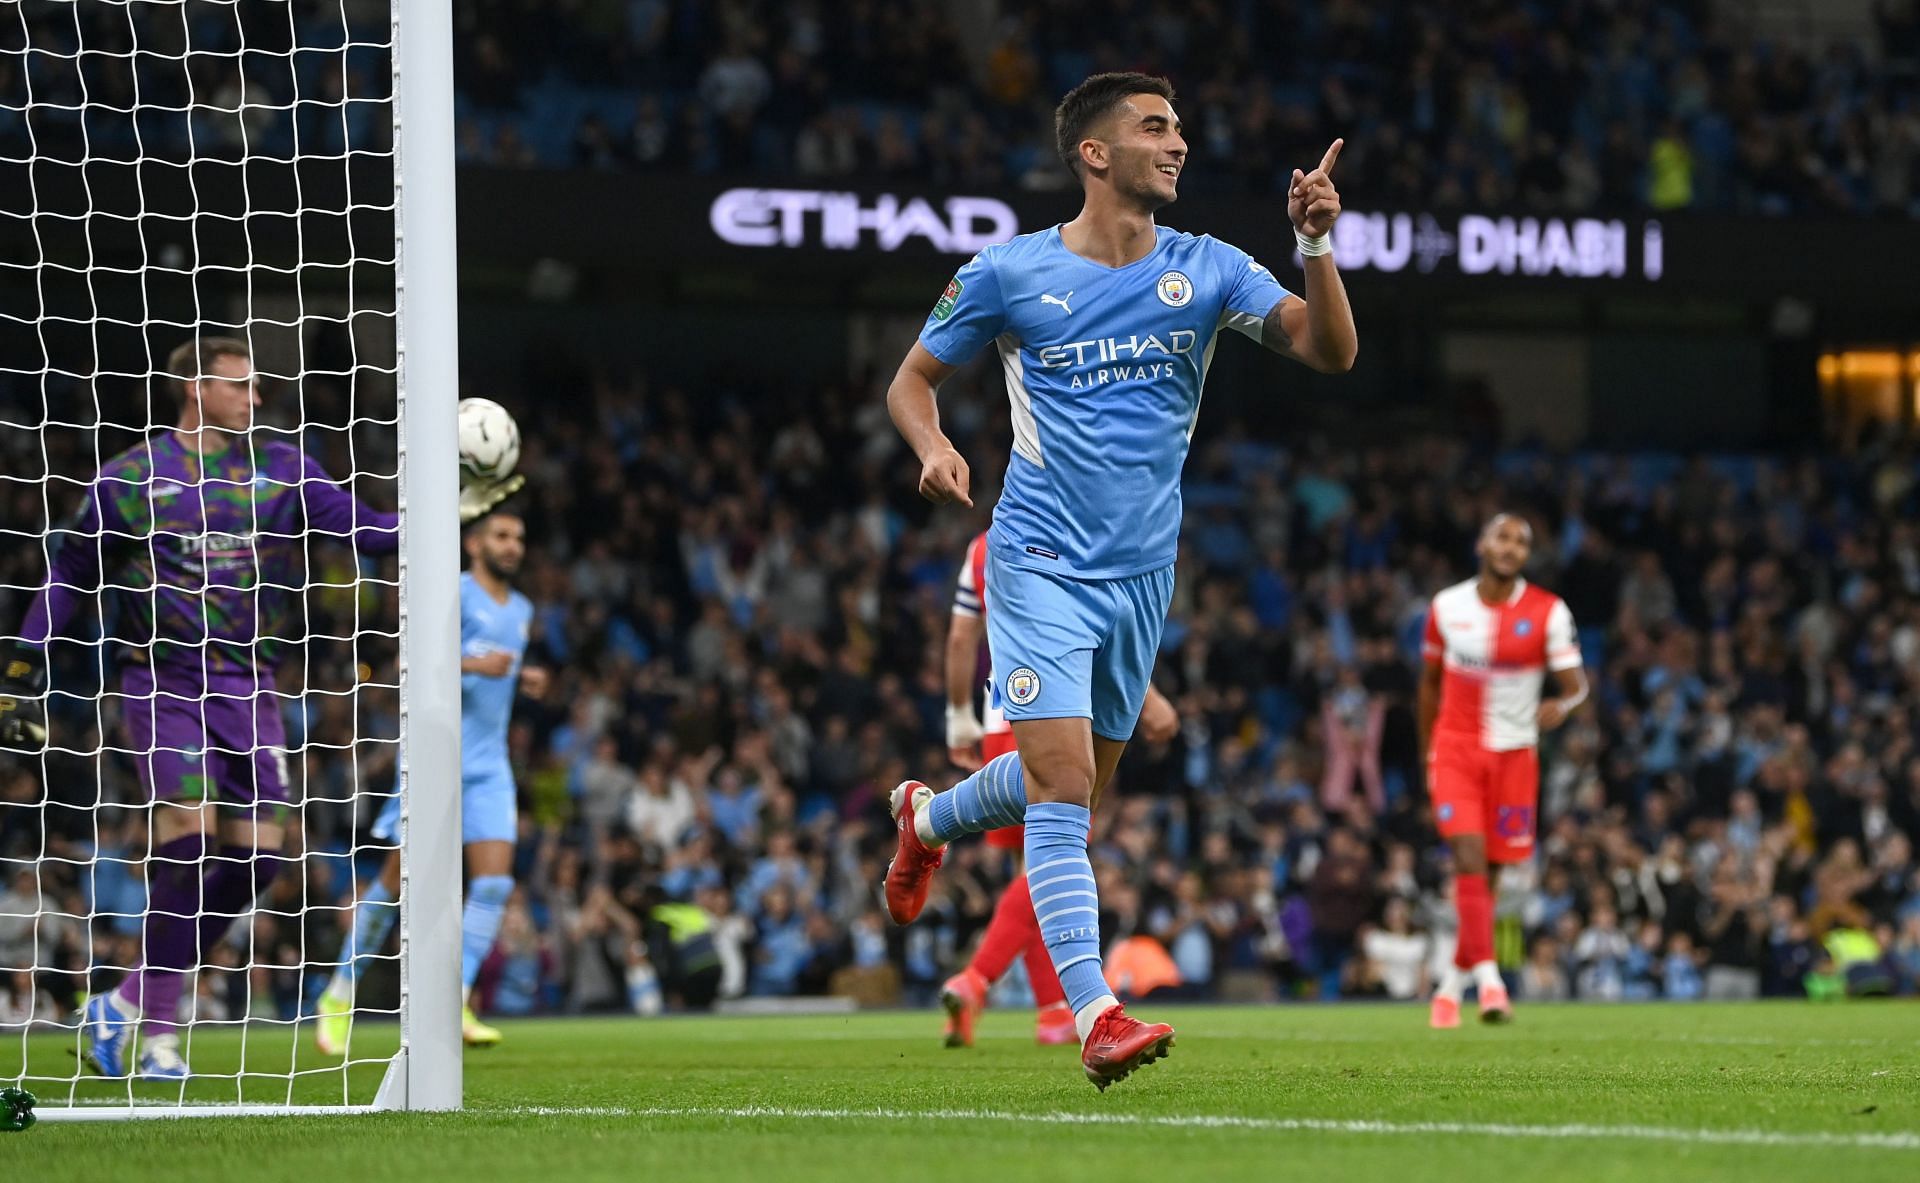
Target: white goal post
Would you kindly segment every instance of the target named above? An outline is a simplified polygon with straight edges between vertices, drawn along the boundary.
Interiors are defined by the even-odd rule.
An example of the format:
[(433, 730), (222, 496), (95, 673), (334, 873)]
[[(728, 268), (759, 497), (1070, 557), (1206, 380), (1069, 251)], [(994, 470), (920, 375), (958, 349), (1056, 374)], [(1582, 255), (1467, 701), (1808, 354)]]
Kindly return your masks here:
[(381, 1107), (426, 1110), (459, 1109), (462, 1101), (462, 1051), (459, 997), (461, 945), (460, 619), (457, 565), (449, 561), (448, 542), (458, 536), (458, 451), (454, 437), (458, 396), (451, 0), (393, 0), (395, 107), (397, 270), (403, 532), (401, 563), (402, 757), (417, 751), (423, 758), (409, 762), (403, 798), (401, 1016), (402, 1044), (376, 1099)]
[[(47, 745), (0, 750), (0, 1086), (31, 1090), (44, 1121), (460, 1109), (460, 731), (456, 290), (451, 0), (0, 0), (0, 646), (43, 644), (23, 624), (65, 549), (91, 551), (93, 582), (67, 585), (73, 618), (45, 644)], [(246, 868), (255, 902), (179, 916), (196, 933), (174, 1015), (131, 1010), (125, 1074), (90, 1071), (81, 1006), (167, 961), (151, 937), (157, 874), (182, 875), (199, 860)], [(244, 341), (264, 406), (236, 452), (251, 475), (234, 482), (201, 453), (183, 478), (156, 459), (181, 411), (167, 357), (180, 343), (214, 337)], [(314, 1051), (315, 997), (340, 960), (361, 890), (394, 847), (369, 837), (370, 821), (396, 793), (400, 801), (398, 950), (360, 950), (381, 981), (359, 1002), (346, 1055)], [(284, 858), (268, 861), (211, 837), (187, 859), (158, 854), (154, 813), (255, 800), (271, 767), (286, 786)], [(199, 653), (200, 701), (129, 689), (126, 663), (161, 665), (168, 570), (196, 571), (201, 632), (171, 650)], [(265, 515), (277, 488), (303, 499), (317, 466), (361, 503), (346, 534), (314, 526), (279, 534)], [(220, 692), (211, 653), (239, 604), (228, 652), (254, 654), (254, 699)], [(185, 1079), (141, 1076), (154, 1018), (191, 1066)], [(193, 793), (147, 809), (164, 754), (197, 771)], [(250, 744), (215, 734), (213, 699), (243, 701), (255, 720)], [(352, 547), (364, 510), (398, 513), (398, 547), (361, 547)], [(188, 741), (156, 721), (169, 700), (201, 721)], [(213, 501), (251, 518), (244, 530), (215, 525)], [(110, 492), (110, 466), (133, 451), (144, 456)], [(260, 457), (296, 455), (291, 482)], [(263, 711), (285, 721), (286, 739), (261, 731)], [(200, 503), (168, 518), (160, 501)]]

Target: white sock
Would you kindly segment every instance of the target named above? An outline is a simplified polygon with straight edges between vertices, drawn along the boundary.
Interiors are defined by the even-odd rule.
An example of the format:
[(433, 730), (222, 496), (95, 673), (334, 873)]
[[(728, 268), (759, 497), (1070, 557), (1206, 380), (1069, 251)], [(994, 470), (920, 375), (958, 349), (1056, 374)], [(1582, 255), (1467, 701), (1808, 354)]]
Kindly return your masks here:
[(1475, 985), (1482, 991), (1492, 988), (1504, 989), (1504, 982), (1494, 961), (1484, 960), (1474, 965), (1470, 971)]
[(1119, 1005), (1117, 998), (1110, 994), (1104, 994), (1085, 1005), (1075, 1012), (1074, 1021), (1079, 1040), (1084, 1044), (1095, 1022), (1106, 1010)]
[[(936, 850), (947, 844), (932, 832), (929, 807), (935, 794), (929, 790), (922, 801), (915, 803), (914, 828), (917, 836), (928, 849)], [(913, 790), (917, 793), (921, 790)]]
[(1470, 980), (1467, 972), (1449, 964), (1445, 969), (1440, 985), (1436, 990), (1436, 996), (1458, 1003), (1462, 998)]

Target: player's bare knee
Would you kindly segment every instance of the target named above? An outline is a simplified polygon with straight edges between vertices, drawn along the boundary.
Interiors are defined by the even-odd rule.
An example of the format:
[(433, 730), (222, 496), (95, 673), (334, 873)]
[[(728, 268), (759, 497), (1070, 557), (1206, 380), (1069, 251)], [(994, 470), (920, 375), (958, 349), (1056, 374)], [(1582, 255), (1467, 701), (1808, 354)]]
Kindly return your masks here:
[(513, 846), (506, 841), (474, 841), (466, 845), (466, 858), (469, 875), (474, 877), (511, 875)]
[(272, 823), (241, 819), (226, 819), (217, 825), (217, 835), (223, 846), (250, 851), (255, 854), (279, 854), (286, 847), (286, 835), (284, 827)]
[(196, 835), (210, 839), (214, 836), (214, 821), (211, 810), (202, 802), (187, 804), (164, 801), (156, 801), (150, 819), (151, 839), (154, 845), (162, 845), (180, 838)]
[(1489, 867), (1484, 842), (1475, 835), (1456, 839), (1451, 843), (1455, 874), (1460, 875), (1486, 875)]
[(1030, 800), (1038, 802), (1054, 802), (1090, 806), (1093, 791), (1094, 771), (1089, 762), (1061, 756), (1045, 757), (1037, 761), (1023, 756)]

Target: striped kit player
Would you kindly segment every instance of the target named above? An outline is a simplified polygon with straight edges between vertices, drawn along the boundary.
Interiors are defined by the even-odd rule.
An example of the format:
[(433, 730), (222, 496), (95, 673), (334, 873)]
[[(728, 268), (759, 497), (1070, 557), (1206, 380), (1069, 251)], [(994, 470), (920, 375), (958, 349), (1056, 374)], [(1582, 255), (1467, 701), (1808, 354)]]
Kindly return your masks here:
[[(1441, 1029), (1458, 1026), (1460, 1001), (1469, 982), (1477, 987), (1482, 1021), (1510, 1020), (1512, 1007), (1493, 958), (1492, 894), (1487, 867), (1525, 861), (1533, 852), (1539, 779), (1538, 736), (1559, 726), (1586, 697), (1587, 687), (1571, 614), (1560, 598), (1520, 576), (1530, 554), (1532, 527), (1518, 515), (1500, 513), (1486, 524), (1477, 543), (1478, 575), (1439, 592), (1430, 604), (1423, 647), (1425, 662), (1419, 697), (1419, 716), (1435, 824), (1453, 851), (1459, 932), (1454, 964), (1433, 997), (1431, 1024)], [(1557, 696), (1542, 701), (1543, 680), (1551, 673)]]

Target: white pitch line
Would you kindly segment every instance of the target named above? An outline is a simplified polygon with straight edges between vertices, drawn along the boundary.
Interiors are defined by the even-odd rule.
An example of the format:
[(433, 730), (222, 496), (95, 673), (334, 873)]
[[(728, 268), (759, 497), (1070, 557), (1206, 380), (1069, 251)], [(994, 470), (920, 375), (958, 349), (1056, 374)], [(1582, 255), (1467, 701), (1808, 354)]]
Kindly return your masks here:
[(957, 1109), (923, 1110), (760, 1107), (558, 1107), (532, 1106), (490, 1111), (553, 1117), (578, 1116), (650, 1118), (716, 1118), (796, 1120), (896, 1120), (1241, 1130), (1281, 1133), (1313, 1132), (1364, 1135), (1450, 1135), (1476, 1137), (1560, 1139), (1621, 1139), (1664, 1142), (1779, 1147), (1809, 1147), (1920, 1151), (1920, 1132), (1840, 1134), (1836, 1133), (1587, 1124), (1528, 1125), (1524, 1124), (1255, 1117), (1231, 1115), (1163, 1115), (1053, 1112), (1041, 1113)]

